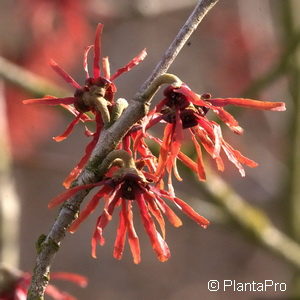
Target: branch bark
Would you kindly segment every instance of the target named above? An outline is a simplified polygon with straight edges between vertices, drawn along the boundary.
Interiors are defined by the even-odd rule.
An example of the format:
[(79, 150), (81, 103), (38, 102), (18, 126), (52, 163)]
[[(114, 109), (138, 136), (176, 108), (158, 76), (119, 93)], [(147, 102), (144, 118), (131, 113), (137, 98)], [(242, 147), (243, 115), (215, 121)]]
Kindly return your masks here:
[[(122, 138), (131, 127), (147, 113), (152, 97), (155, 93), (149, 94), (148, 90), (152, 83), (161, 75), (166, 72), (190, 36), (195, 30), (206, 14), (219, 0), (199, 0), (194, 10), (175, 38), (159, 63), (132, 100), (128, 108), (116, 123), (109, 128), (101, 133), (99, 140), (91, 157), (90, 163), (100, 162), (115, 148)], [(49, 280), (49, 273), (51, 264), (66, 233), (67, 229), (73, 221), (79, 209), (81, 203), (90, 190), (86, 190), (77, 194), (73, 197), (62, 207), (56, 220), (52, 228), (48, 234), (39, 245), (38, 249), (38, 254), (33, 274), (31, 285), (29, 289), (27, 299), (30, 300), (39, 300), (43, 299), (44, 292)], [(96, 182), (96, 175), (87, 169), (85, 169), (75, 184), (79, 185)]]

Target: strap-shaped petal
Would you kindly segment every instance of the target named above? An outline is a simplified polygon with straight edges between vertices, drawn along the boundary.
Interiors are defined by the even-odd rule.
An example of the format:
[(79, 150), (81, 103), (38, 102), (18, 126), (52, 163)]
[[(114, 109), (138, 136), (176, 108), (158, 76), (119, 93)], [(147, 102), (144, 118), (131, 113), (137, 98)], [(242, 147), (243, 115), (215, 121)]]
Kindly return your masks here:
[(143, 61), (147, 54), (146, 49), (143, 49), (138, 55), (131, 60), (128, 64), (123, 67), (119, 69), (111, 76), (110, 80), (112, 81), (118, 77), (122, 74), (129, 71), (134, 67), (138, 65), (141, 61)]
[(100, 66), (101, 48), (101, 37), (104, 25), (100, 23), (99, 23), (97, 27), (96, 32), (94, 46), (94, 57), (93, 70), (94, 78), (96, 78), (100, 77), (101, 72), (100, 70)]
[(73, 97), (58, 98), (50, 96), (47, 96), (47, 97), (31, 99), (27, 99), (22, 101), (23, 104), (37, 104), (56, 105), (60, 105), (62, 104), (67, 105), (74, 104), (75, 98)]
[(51, 59), (49, 63), (53, 70), (57, 73), (68, 83), (73, 87), (76, 89), (80, 89), (81, 87), (71, 76), (58, 65), (55, 61)]
[(251, 99), (243, 98), (215, 98), (206, 100), (215, 106), (219, 106), (232, 105), (250, 108), (262, 110), (280, 111), (284, 111), (286, 110), (285, 103), (283, 102), (276, 102), (260, 101)]

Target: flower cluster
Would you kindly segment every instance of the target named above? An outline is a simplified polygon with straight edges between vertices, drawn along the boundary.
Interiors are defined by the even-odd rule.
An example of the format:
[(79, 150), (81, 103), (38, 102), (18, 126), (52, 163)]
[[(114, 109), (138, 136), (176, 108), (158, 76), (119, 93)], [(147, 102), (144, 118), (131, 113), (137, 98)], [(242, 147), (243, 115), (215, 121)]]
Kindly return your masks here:
[[(124, 150), (116, 150), (111, 153), (107, 159), (111, 168), (112, 175), (97, 183), (78, 186), (68, 190), (55, 198), (47, 205), (51, 208), (65, 201), (79, 191), (95, 187), (100, 185), (101, 188), (80, 213), (79, 217), (75, 220), (69, 229), (70, 232), (75, 232), (80, 224), (96, 209), (100, 199), (104, 199), (105, 203), (103, 212), (98, 218), (92, 239), (92, 256), (96, 258), (96, 244), (104, 245), (105, 241), (103, 235), (103, 231), (111, 219), (114, 211), (116, 207), (121, 206), (119, 223), (114, 248), (114, 258), (121, 259), (125, 245), (126, 233), (128, 236), (128, 241), (132, 254), (134, 263), (140, 263), (140, 251), (139, 240), (134, 227), (133, 220), (132, 206), (135, 202), (139, 209), (144, 227), (150, 239), (154, 251), (160, 261), (166, 261), (170, 256), (170, 252), (168, 246), (165, 241), (165, 224), (163, 216), (164, 214), (171, 224), (176, 227), (182, 226), (182, 222), (165, 201), (165, 199), (174, 204), (188, 216), (205, 229), (210, 222), (197, 213), (187, 204), (182, 200), (161, 189), (151, 184), (152, 178), (149, 173), (138, 169), (137, 165), (129, 154)], [(162, 236), (157, 229), (152, 218), (153, 216), (160, 226)], [(122, 166), (117, 170), (115, 170), (116, 164)]]
[[(114, 96), (117, 90), (113, 81), (122, 74), (130, 70), (141, 62), (147, 54), (145, 49), (143, 50), (127, 64), (123, 67), (119, 69), (111, 76), (108, 57), (104, 57), (101, 62), (103, 69), (103, 75), (101, 75), (100, 61), (101, 59), (101, 37), (103, 28), (103, 24), (98, 24), (94, 44), (86, 47), (84, 54), (83, 66), (86, 74), (86, 78), (85, 85), (81, 87), (76, 81), (53, 60), (50, 61), (50, 65), (54, 71), (58, 73), (63, 79), (75, 89), (74, 95), (70, 97), (60, 98), (49, 96), (37, 99), (28, 99), (23, 101), (24, 104), (36, 104), (61, 105), (75, 115), (75, 119), (71, 122), (63, 134), (53, 137), (55, 141), (60, 142), (67, 138), (72, 131), (75, 125), (80, 121), (84, 123), (90, 121), (95, 120), (96, 124), (96, 131), (93, 133), (86, 128), (85, 135), (93, 137), (92, 141), (87, 145), (85, 154), (80, 161), (74, 168), (64, 182), (64, 185), (67, 189), (78, 176), (87, 162), (95, 146), (100, 134), (103, 124), (107, 126), (110, 122), (110, 116), (111, 108), (114, 104)], [(89, 51), (94, 48), (93, 73), (93, 77), (90, 77), (87, 60)], [(85, 113), (91, 112), (93, 118)]]
[[(25, 100), (24, 103), (43, 103), (51, 105), (61, 105), (70, 110), (76, 117), (63, 134), (55, 138), (56, 142), (66, 138), (78, 122), (95, 121), (97, 129), (95, 133), (85, 132), (94, 137), (87, 147), (85, 155), (63, 183), (67, 190), (48, 203), (50, 208), (63, 203), (80, 191), (100, 187), (100, 188), (81, 212), (68, 230), (73, 233), (85, 219), (95, 211), (100, 201), (104, 201), (104, 208), (97, 220), (92, 239), (92, 256), (96, 258), (96, 246), (105, 244), (104, 230), (112, 218), (114, 211), (119, 208), (119, 221), (113, 254), (116, 259), (121, 259), (127, 237), (134, 263), (141, 262), (139, 239), (134, 227), (133, 216), (133, 206), (136, 205), (140, 213), (141, 219), (154, 251), (159, 261), (166, 261), (170, 256), (170, 251), (165, 240), (165, 216), (173, 226), (178, 227), (183, 224), (172, 208), (172, 204), (205, 229), (210, 222), (193, 210), (187, 203), (176, 196), (172, 183), (172, 173), (178, 180), (182, 180), (177, 169), (177, 159), (181, 160), (185, 165), (197, 173), (200, 180), (206, 180), (205, 168), (203, 163), (202, 148), (215, 160), (218, 170), (224, 171), (222, 152), (237, 167), (241, 175), (246, 176), (243, 166), (256, 167), (257, 163), (243, 155), (224, 140), (220, 124), (208, 118), (208, 112), (211, 111), (236, 134), (242, 134), (243, 130), (234, 117), (223, 108), (227, 105), (232, 105), (263, 110), (280, 111), (286, 110), (283, 102), (269, 102), (240, 98), (213, 98), (208, 94), (198, 95), (177, 77), (170, 74), (163, 74), (149, 90), (153, 90), (165, 83), (170, 84), (164, 91), (164, 97), (145, 117), (132, 127), (116, 146), (100, 164), (92, 167), (100, 181), (70, 188), (72, 181), (76, 179), (91, 155), (103, 128), (109, 127), (126, 108), (127, 102), (121, 98), (114, 102), (115, 89), (114, 79), (132, 68), (144, 59), (146, 54), (145, 49), (124, 67), (120, 69), (111, 76), (108, 58), (102, 58), (103, 75), (101, 75), (99, 64), (100, 56), (100, 39), (103, 27), (100, 23), (97, 28), (94, 45), (87, 47), (84, 56), (84, 66), (87, 76), (86, 84), (82, 87), (53, 61), (50, 63), (53, 69), (75, 88), (75, 96), (64, 98), (49, 97)], [(193, 143), (197, 157), (196, 162), (181, 151), (186, 131)], [(165, 124), (163, 138), (152, 136), (148, 130), (160, 123)], [(151, 139), (159, 144), (160, 150), (158, 158), (151, 152), (145, 139)], [(88, 52), (94, 47), (93, 78), (89, 74), (87, 64)], [(123, 108), (115, 115), (116, 107), (122, 104)], [(164, 187), (165, 175), (168, 175), (167, 185), (168, 191)], [(85, 112), (90, 112), (93, 118)]]
[[(22, 272), (18, 270), (13, 270), (7, 267), (1, 266), (0, 269), (1, 284), (0, 289), (0, 300), (25, 300), (27, 297), (27, 292), (30, 284), (31, 278), (31, 274), (26, 272)], [(74, 273), (62, 272), (52, 272), (51, 275), (51, 279), (68, 281), (74, 283), (79, 286), (83, 288), (87, 286), (87, 278), (83, 276)], [(46, 288), (45, 293), (53, 299), (56, 300), (74, 300), (78, 299), (68, 293), (60, 290), (56, 286), (49, 284)]]
[(242, 134), (243, 130), (235, 118), (222, 107), (227, 105), (231, 105), (262, 110), (281, 111), (285, 111), (285, 104), (282, 102), (270, 102), (241, 98), (211, 98), (210, 94), (199, 95), (193, 92), (185, 83), (178, 87), (168, 86), (164, 92), (165, 97), (150, 113), (151, 117), (148, 121), (148, 128), (152, 128), (151, 120), (156, 119), (161, 119), (167, 123), (164, 132), (163, 140), (156, 139), (148, 135), (151, 138), (158, 142), (161, 146), (156, 174), (157, 176), (162, 177), (167, 170), (170, 179), (172, 168), (177, 179), (181, 180), (176, 167), (176, 159), (178, 158), (190, 167), (191, 163), (180, 150), (183, 140), (183, 132), (187, 129), (193, 142), (197, 156), (197, 173), (200, 180), (205, 180), (206, 178), (202, 155), (201, 145), (216, 162), (219, 171), (223, 171), (225, 166), (221, 157), (221, 151), (223, 151), (227, 157), (239, 170), (241, 176), (245, 176), (243, 165), (250, 167), (256, 167), (257, 163), (243, 155), (226, 142), (222, 136), (221, 126), (217, 123), (207, 118), (208, 111), (212, 110), (218, 117), (223, 122), (236, 134)]

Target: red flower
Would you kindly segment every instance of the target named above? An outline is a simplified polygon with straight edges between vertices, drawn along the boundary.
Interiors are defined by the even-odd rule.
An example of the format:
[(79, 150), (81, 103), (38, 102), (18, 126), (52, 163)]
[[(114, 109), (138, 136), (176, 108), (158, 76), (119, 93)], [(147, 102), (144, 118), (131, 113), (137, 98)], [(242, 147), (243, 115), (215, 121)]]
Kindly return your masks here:
[[(239, 125), (237, 121), (231, 114), (224, 110), (223, 106), (230, 104), (243, 107), (265, 110), (280, 111), (285, 111), (285, 104), (282, 102), (267, 102), (241, 98), (210, 98), (210, 94), (205, 94), (201, 96), (194, 93), (187, 85), (183, 84), (181, 87), (177, 88), (170, 86), (165, 89), (164, 93), (165, 97), (148, 115), (153, 119), (160, 118), (167, 122), (164, 132), (163, 140), (156, 139), (147, 134), (147, 136), (161, 144), (158, 165), (156, 174), (160, 179), (164, 174), (166, 170), (169, 174), (169, 187), (172, 192), (171, 174), (173, 170), (175, 176), (178, 180), (182, 180), (177, 170), (176, 163), (177, 158), (183, 161), (186, 165), (190, 166), (194, 163), (180, 151), (181, 145), (183, 141), (183, 135), (184, 129), (188, 129), (195, 147), (197, 155), (197, 172), (200, 180), (205, 180), (205, 174), (200, 143), (204, 148), (215, 160), (220, 171), (224, 171), (224, 166), (223, 161), (220, 155), (223, 150), (227, 157), (239, 170), (242, 176), (246, 176), (242, 165), (246, 165), (250, 167), (256, 167), (257, 163), (244, 156), (238, 151), (231, 146), (223, 139), (220, 125), (206, 117), (207, 112), (211, 110), (215, 112), (221, 121), (222, 121), (234, 132), (238, 134), (242, 134), (243, 130)], [(152, 121), (153, 124), (157, 123)]]
[[(9, 276), (8, 281), (8, 288), (3, 290), (1, 288), (0, 296), (0, 300), (27, 300), (27, 294), (31, 279), (31, 274), (29, 273), (17, 271), (2, 271), (3, 275), (7, 277)], [(56, 279), (65, 280), (76, 284), (81, 287), (86, 287), (87, 283), (87, 278), (83, 276), (74, 273), (60, 272), (55, 272), (51, 273), (51, 279)], [(49, 284), (46, 288), (45, 293), (55, 300), (76, 300), (76, 298), (69, 294), (65, 292), (61, 291), (53, 285)]]
[[(48, 69), (47, 63), (50, 57), (57, 58), (58, 56), (65, 67), (74, 67), (74, 63), (78, 63), (78, 51), (75, 50), (83, 48), (90, 36), (91, 31), (88, 19), (88, 11), (86, 3), (81, 0), (74, 1), (72, 0), (21, 0), (10, 7), (11, 11), (6, 10), (12, 19), (18, 19), (18, 27), (14, 33), (15, 49), (11, 51), (12, 44), (8, 45), (2, 44), (2, 55), (19, 64), (24, 68), (42, 76), (52, 77)], [(13, 155), (19, 159), (23, 159), (33, 154), (37, 144), (45, 139), (51, 129), (61, 121), (61, 116), (50, 110), (46, 107), (24, 106), (20, 106), (20, 99), (26, 99), (27, 95), (15, 86), (13, 87), (8, 85), (5, 89), (7, 104), (10, 138)], [(26, 39), (18, 38), (26, 35)], [(63, 47), (57, 47), (63, 42)], [(38, 127), (32, 124), (40, 123)]]
[[(140, 251), (139, 240), (134, 227), (133, 220), (132, 206), (134, 203), (138, 206), (144, 227), (148, 235), (155, 253), (160, 261), (165, 262), (170, 256), (170, 252), (168, 246), (165, 241), (165, 224), (163, 214), (165, 215), (173, 226), (178, 227), (182, 225), (181, 221), (165, 201), (164, 198), (174, 204), (188, 216), (195, 221), (201, 226), (206, 228), (209, 223), (209, 221), (195, 212), (190, 206), (180, 199), (163, 190), (153, 187), (146, 178), (148, 174), (134, 168), (121, 168), (110, 177), (100, 182), (76, 187), (65, 192), (53, 199), (48, 206), (51, 208), (65, 201), (80, 190), (88, 189), (97, 186), (101, 186), (101, 188), (90, 201), (85, 208), (81, 211), (79, 216), (74, 222), (69, 229), (70, 232), (75, 232), (80, 224), (95, 210), (101, 198), (105, 201), (103, 213), (98, 218), (92, 240), (92, 256), (96, 259), (96, 248), (97, 244), (104, 245), (105, 241), (103, 234), (104, 229), (112, 218), (113, 213), (116, 207), (121, 206), (119, 214), (119, 224), (115, 241), (113, 254), (116, 259), (121, 259), (123, 254), (126, 236), (127, 235), (134, 263), (138, 264), (141, 260), (140, 255)], [(156, 219), (161, 228), (162, 236), (157, 230), (152, 217)]]
[[(87, 78), (84, 86), (82, 87), (66, 72), (51, 59), (50, 66), (68, 83), (75, 89), (74, 96), (70, 97), (62, 98), (47, 96), (43, 98), (35, 99), (28, 99), (23, 101), (24, 104), (37, 104), (60, 105), (72, 111), (76, 117), (67, 128), (63, 134), (54, 138), (54, 140), (59, 141), (66, 139), (73, 129), (76, 124), (80, 121), (84, 122), (92, 120), (84, 113), (91, 111), (95, 116), (97, 127), (95, 134), (88, 134), (93, 136), (93, 139), (86, 148), (86, 154), (71, 172), (64, 182), (64, 186), (68, 188), (74, 179), (75, 180), (88, 160), (97, 142), (103, 123), (109, 123), (109, 119), (102, 118), (109, 118), (109, 106), (113, 104), (113, 99), (116, 92), (116, 87), (112, 81), (124, 73), (131, 70), (135, 66), (139, 64), (145, 57), (147, 53), (143, 50), (126, 65), (118, 70), (112, 75), (110, 75), (109, 61), (107, 57), (102, 59), (103, 71), (103, 76), (101, 76), (101, 69), (99, 65), (101, 53), (101, 45), (100, 40), (103, 28), (103, 24), (98, 24), (96, 34), (94, 45), (88, 46), (85, 51), (83, 65)], [(88, 70), (87, 57), (90, 49), (94, 47), (93, 77), (90, 77)]]

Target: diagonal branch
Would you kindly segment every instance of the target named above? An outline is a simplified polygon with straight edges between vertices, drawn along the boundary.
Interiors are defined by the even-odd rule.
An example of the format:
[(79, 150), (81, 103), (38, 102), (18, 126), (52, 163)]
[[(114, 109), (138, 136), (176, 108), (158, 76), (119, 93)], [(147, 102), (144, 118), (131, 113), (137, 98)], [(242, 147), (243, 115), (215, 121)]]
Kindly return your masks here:
[[(148, 90), (152, 83), (162, 74), (166, 72), (190, 36), (200, 23), (206, 14), (219, 0), (199, 0), (194, 10), (179, 32), (159, 63), (131, 102), (128, 108), (118, 121), (108, 129), (103, 131), (96, 146), (91, 158), (90, 163), (101, 162), (117, 145), (121, 139), (132, 126), (145, 115), (148, 110), (151, 99), (155, 91), (149, 94)], [(75, 218), (81, 203), (90, 190), (84, 190), (73, 197), (63, 206), (51, 230), (47, 236), (43, 238), (38, 248), (38, 254), (30, 288), (27, 297), (28, 300), (39, 300), (43, 299), (44, 292), (49, 280), (48, 278), (51, 264), (63, 238), (64, 238), (67, 229)], [(87, 167), (76, 182), (77, 185), (95, 182), (98, 178)]]

